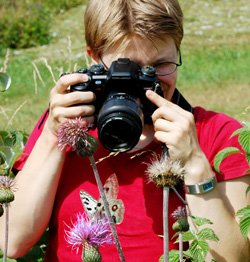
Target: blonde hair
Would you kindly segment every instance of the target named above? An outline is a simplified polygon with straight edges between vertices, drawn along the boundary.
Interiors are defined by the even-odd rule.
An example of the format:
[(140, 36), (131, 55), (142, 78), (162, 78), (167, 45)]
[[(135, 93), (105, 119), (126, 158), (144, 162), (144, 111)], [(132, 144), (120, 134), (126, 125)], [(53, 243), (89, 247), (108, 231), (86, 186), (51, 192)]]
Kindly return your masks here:
[(170, 36), (174, 39), (177, 49), (179, 49), (183, 36), (183, 15), (178, 0), (89, 0), (85, 14), (85, 37), (87, 45), (97, 54), (101, 54), (117, 43), (119, 43), (120, 49), (125, 50), (127, 46), (135, 35), (145, 39), (145, 38), (154, 43), (154, 39), (159, 39), (164, 40), (165, 36)]

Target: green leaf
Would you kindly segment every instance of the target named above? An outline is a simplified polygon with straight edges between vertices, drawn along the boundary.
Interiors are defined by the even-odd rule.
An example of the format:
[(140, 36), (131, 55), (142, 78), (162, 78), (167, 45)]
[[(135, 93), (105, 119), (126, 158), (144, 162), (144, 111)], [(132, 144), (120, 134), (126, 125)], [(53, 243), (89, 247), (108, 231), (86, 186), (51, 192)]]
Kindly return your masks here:
[(201, 226), (205, 224), (213, 224), (210, 220), (206, 218), (202, 218), (195, 216), (190, 216), (195, 224), (198, 226)]
[(10, 164), (12, 159), (15, 154), (12, 148), (7, 146), (0, 146), (0, 150), (5, 156), (5, 164), (6, 168), (5, 166), (6, 169), (10, 167)]
[[(195, 240), (197, 238), (189, 229), (187, 232), (183, 232), (183, 242), (187, 242), (193, 240)], [(178, 237), (174, 243), (178, 243), (179, 241), (179, 237)], [(178, 231), (175, 235), (175, 236), (178, 235), (179, 235), (179, 233)]]
[(209, 240), (213, 241), (218, 242), (219, 240), (218, 236), (215, 234), (214, 230), (213, 230), (210, 228), (205, 228), (203, 229), (197, 233), (197, 235), (200, 241), (201, 240)]
[(236, 214), (236, 216), (243, 216), (240, 219), (239, 226), (245, 240), (247, 241), (247, 236), (250, 229), (250, 205), (248, 205), (248, 206), (239, 210)]
[(249, 128), (245, 127), (241, 128), (240, 128), (235, 131), (231, 136), (231, 137), (242, 134), (243, 132), (248, 131), (249, 131)]
[[(249, 165), (250, 165), (250, 154), (246, 154), (246, 159)], [(248, 171), (246, 173), (250, 171), (248, 169)]]
[(248, 130), (243, 132), (240, 134), (238, 139), (243, 149), (246, 153), (247, 154), (249, 155), (250, 153), (250, 131), (248, 128)]
[(241, 153), (239, 149), (235, 147), (229, 147), (224, 149), (219, 152), (218, 153), (215, 157), (214, 162), (214, 167), (217, 172), (221, 172), (220, 171), (219, 167), (222, 161), (228, 156), (234, 153)]
[[(249, 185), (246, 191), (246, 197), (247, 195), (250, 190), (250, 186)], [(250, 172), (250, 170), (247, 171)]]
[(22, 143), (20, 142), (23, 142), (24, 138), (23, 134), (15, 130), (13, 131), (11, 131), (12, 139), (13, 142), (13, 146), (15, 146)]
[(5, 154), (1, 151), (0, 152), (0, 165), (3, 165), (5, 163), (6, 159), (6, 158)]
[(194, 240), (190, 245), (189, 249), (192, 257), (197, 261), (205, 261), (205, 258), (209, 250), (209, 248), (208, 243), (202, 240), (198, 241), (199, 240)]
[(0, 73), (0, 91), (3, 92), (5, 91), (10, 87), (11, 83), (11, 78), (8, 74), (1, 72)]
[[(179, 260), (179, 251), (177, 250), (171, 250), (169, 253), (169, 262), (178, 262)], [(164, 262), (164, 254), (161, 258), (163, 259), (158, 262)]]
[(0, 134), (0, 146), (7, 146), (12, 147), (13, 143), (12, 145), (12, 138), (10, 133), (6, 131), (2, 131), (1, 129)]

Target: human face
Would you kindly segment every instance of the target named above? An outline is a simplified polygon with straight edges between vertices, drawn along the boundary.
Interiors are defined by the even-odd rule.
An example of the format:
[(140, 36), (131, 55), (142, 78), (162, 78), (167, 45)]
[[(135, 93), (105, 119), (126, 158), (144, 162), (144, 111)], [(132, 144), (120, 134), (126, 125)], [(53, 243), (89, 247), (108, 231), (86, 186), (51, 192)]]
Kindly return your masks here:
[[(155, 40), (155, 44), (146, 39), (143, 39), (138, 37), (134, 37), (124, 52), (119, 54), (114, 55), (117, 45), (109, 49), (101, 55), (104, 63), (109, 67), (113, 61), (123, 57), (129, 58), (137, 62), (141, 66), (146, 65), (150, 65), (154, 66), (156, 64), (163, 62), (177, 62), (178, 54), (173, 38), (169, 37), (165, 38), (164, 41), (157, 39)], [(176, 85), (177, 79), (177, 70), (170, 75), (164, 76), (158, 76), (163, 92), (165, 100), (171, 100)]]

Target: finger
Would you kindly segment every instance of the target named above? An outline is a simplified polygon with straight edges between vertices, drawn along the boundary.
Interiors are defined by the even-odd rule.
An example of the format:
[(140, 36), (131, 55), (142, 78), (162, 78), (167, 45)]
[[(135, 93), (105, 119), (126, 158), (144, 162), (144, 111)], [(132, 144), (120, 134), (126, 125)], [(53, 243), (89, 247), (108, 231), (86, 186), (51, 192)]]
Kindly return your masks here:
[(71, 74), (65, 75), (60, 78), (56, 84), (55, 89), (58, 93), (65, 93), (69, 86), (72, 85), (79, 83), (86, 82), (88, 82), (89, 78), (88, 75), (84, 74), (72, 73), (74, 74)]
[(92, 103), (95, 99), (95, 94), (92, 92), (87, 91), (85, 92), (73, 92), (65, 94), (58, 94), (52, 97), (51, 98), (51, 105), (52, 107), (55, 106), (53, 105), (66, 107), (75, 105), (80, 104), (87, 104)]
[(58, 123), (62, 123), (61, 124), (67, 120), (68, 119), (73, 119), (77, 117), (81, 117), (87, 121), (89, 123), (93, 123), (94, 121), (94, 113), (95, 109), (94, 106), (93, 106), (87, 105), (89, 106), (84, 106), (66, 107), (68, 108), (62, 107), (58, 107), (54, 109), (54, 110), (50, 112), (50, 116)]
[(182, 116), (173, 108), (165, 105), (161, 107), (157, 109), (156, 109), (152, 115), (152, 120), (154, 124), (156, 120), (160, 119), (164, 119), (171, 122), (178, 122)]
[(173, 106), (173, 103), (170, 102), (161, 96), (151, 90), (147, 90), (146, 95), (147, 98), (153, 103), (157, 106), (160, 107), (164, 105), (168, 105), (171, 106), (171, 103)]

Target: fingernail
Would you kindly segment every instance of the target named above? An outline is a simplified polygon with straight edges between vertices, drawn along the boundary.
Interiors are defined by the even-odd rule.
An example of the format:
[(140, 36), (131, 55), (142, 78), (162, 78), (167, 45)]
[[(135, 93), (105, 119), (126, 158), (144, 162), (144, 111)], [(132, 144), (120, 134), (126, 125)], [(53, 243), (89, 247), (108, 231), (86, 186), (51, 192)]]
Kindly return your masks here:
[(146, 96), (152, 97), (153, 95), (153, 91), (151, 90), (147, 90), (146, 94), (148, 95)]

